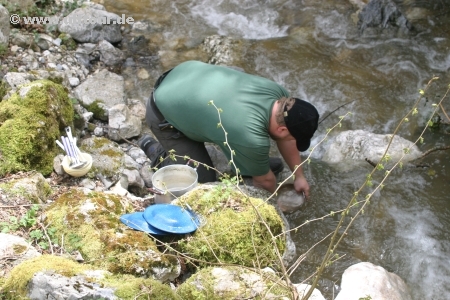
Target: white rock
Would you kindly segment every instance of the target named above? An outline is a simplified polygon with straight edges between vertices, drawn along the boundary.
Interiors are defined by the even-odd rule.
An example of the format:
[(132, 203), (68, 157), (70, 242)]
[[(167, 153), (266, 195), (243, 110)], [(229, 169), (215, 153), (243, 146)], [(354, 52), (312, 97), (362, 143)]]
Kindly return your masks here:
[(383, 268), (368, 262), (363, 262), (351, 266), (345, 270), (342, 276), (341, 290), (335, 299), (336, 300), (357, 300), (369, 296), (375, 300), (410, 300), (411, 298), (409, 291), (404, 281), (396, 274), (388, 272)]

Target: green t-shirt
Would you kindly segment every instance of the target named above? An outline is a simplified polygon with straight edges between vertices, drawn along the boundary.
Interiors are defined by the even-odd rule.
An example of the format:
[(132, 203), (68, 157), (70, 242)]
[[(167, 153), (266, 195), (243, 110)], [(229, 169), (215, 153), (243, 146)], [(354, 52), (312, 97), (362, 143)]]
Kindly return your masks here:
[[(174, 68), (164, 79), (155, 92), (156, 104), (166, 120), (192, 140), (214, 143), (221, 147), (222, 151), (230, 158), (230, 150), (224, 143), (226, 130), (229, 145), (234, 152), (234, 160), (242, 175), (257, 176), (266, 174), (269, 170), (269, 154), (270, 144), (268, 128), (271, 113), (274, 102), (282, 97), (289, 97), (288, 93), (283, 87), (272, 81), (258, 76), (248, 74), (223, 66), (217, 66), (195, 61), (187, 61)], [(212, 100), (220, 110), (220, 117), (215, 107), (207, 104)], [(223, 129), (217, 126), (221, 121)]]

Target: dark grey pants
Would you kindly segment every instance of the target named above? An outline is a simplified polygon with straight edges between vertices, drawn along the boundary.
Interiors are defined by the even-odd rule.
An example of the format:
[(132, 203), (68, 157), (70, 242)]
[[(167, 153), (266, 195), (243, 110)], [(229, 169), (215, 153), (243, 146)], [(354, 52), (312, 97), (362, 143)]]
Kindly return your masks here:
[[(157, 115), (161, 116), (158, 110), (156, 113), (154, 108), (151, 104), (153, 93), (148, 101), (146, 112), (146, 122), (152, 132), (159, 142), (162, 147), (159, 157), (166, 158), (159, 166), (160, 167), (173, 164), (185, 164), (188, 162), (182, 157), (187, 156), (194, 160), (209, 166), (213, 167), (212, 162), (203, 142), (198, 142), (190, 139), (176, 129), (168, 128), (162, 129), (158, 126), (162, 121)], [(216, 181), (216, 173), (213, 169), (205, 167), (201, 165), (197, 167), (198, 178), (198, 182), (203, 183)], [(168, 151), (173, 150), (175, 149), (176, 161), (166, 157)]]

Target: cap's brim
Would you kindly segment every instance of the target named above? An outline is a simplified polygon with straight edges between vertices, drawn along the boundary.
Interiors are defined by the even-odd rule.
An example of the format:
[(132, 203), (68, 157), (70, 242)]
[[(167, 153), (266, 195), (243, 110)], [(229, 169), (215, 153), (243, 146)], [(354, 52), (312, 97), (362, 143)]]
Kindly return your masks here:
[(310, 145), (310, 140), (303, 140), (297, 139), (296, 142), (297, 149), (301, 152), (303, 152), (309, 149)]

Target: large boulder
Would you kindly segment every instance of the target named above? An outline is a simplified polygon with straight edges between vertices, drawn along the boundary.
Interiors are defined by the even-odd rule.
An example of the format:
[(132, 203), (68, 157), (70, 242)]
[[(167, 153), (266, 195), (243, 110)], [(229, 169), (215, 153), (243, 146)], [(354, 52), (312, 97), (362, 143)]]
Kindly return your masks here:
[(375, 163), (379, 163), (389, 144), (389, 150), (387, 153), (389, 157), (389, 161), (383, 162), (388, 164), (398, 161), (401, 157), (404, 162), (413, 160), (419, 157), (422, 153), (414, 143), (399, 136), (395, 135), (390, 146), (389, 143), (392, 135), (387, 134), (376, 134), (362, 130), (350, 130), (339, 133), (324, 144), (325, 151), (321, 159), (328, 163), (344, 165), (349, 168), (367, 159)]
[(388, 272), (383, 268), (368, 262), (362, 262), (351, 266), (345, 270), (342, 276), (341, 290), (335, 299), (336, 300), (355, 300), (366, 299), (389, 300), (410, 300), (412, 299), (407, 286), (403, 280), (396, 274)]
[(232, 185), (220, 184), (216, 186), (202, 185), (180, 197), (177, 201), (182, 205), (188, 204), (193, 210), (203, 217), (205, 225), (199, 228), (193, 235), (179, 241), (177, 247), (180, 252), (187, 253), (201, 265), (209, 265), (213, 263), (226, 263), (252, 267), (256, 265), (264, 267), (282, 264), (281, 256), (286, 250), (287, 239), (284, 233), (286, 229), (283, 220), (274, 207), (261, 199), (250, 197)]
[(137, 294), (150, 299), (160, 300), (171, 299), (179, 299), (177, 295), (172, 291), (170, 287), (150, 278), (135, 277), (130, 275), (114, 274), (87, 264), (81, 264), (69, 259), (54, 255), (44, 255), (37, 258), (25, 261), (13, 269), (5, 281), (4, 285), (0, 286), (0, 293), (6, 300), (23, 299), (103, 299), (107, 300), (128, 299), (136, 299)]
[(70, 252), (78, 251), (86, 262), (98, 268), (104, 269), (113, 273), (128, 274), (139, 276), (150, 277), (163, 282), (173, 280), (180, 275), (181, 268), (177, 259), (159, 252), (153, 239), (143, 232), (132, 230), (123, 224), (120, 220), (120, 216), (133, 211), (131, 202), (125, 198), (111, 193), (93, 192), (85, 193), (81, 190), (72, 190), (61, 195), (49, 208), (45, 213), (47, 217), (46, 222), (54, 228), (59, 240), (64, 237), (64, 248)]
[(113, 13), (107, 12), (102, 5), (91, 3), (85, 3), (83, 7), (74, 10), (61, 21), (58, 28), (60, 32), (67, 33), (76, 41), (82, 43), (96, 43), (105, 40), (111, 43), (116, 43), (122, 41), (122, 35), (120, 29), (121, 17)]
[(10, 172), (36, 170), (45, 176), (51, 173), (53, 169), (53, 159), (60, 151), (55, 142), (60, 136), (64, 128), (72, 125), (74, 114), (73, 107), (66, 90), (63, 86), (48, 80), (39, 80), (19, 87), (16, 92), (9, 98), (0, 102), (0, 176)]

